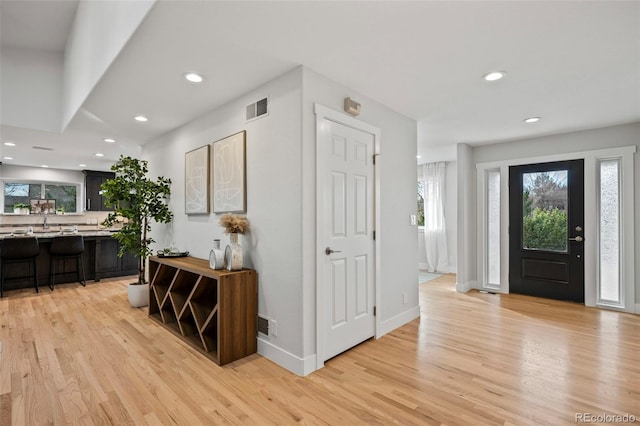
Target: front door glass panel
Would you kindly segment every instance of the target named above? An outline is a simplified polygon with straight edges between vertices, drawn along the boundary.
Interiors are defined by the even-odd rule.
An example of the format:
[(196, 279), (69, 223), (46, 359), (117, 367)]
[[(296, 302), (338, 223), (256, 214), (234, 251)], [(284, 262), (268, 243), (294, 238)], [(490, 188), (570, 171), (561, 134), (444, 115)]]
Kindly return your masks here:
[(522, 232), (522, 248), (526, 250), (551, 251), (566, 253), (568, 249), (567, 239), (568, 221), (568, 193), (567, 188), (568, 170), (558, 170), (553, 171), (522, 173), (523, 184), (522, 189), (523, 211)]

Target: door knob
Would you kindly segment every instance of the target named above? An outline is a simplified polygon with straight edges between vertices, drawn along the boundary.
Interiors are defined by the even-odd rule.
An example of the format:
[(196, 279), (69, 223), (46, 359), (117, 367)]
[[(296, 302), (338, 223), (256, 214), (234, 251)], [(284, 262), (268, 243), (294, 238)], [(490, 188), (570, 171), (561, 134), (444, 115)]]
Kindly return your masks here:
[(326, 255), (331, 255), (333, 253), (340, 253), (341, 251), (332, 250), (330, 247), (326, 247), (325, 252)]
[(569, 238), (569, 240), (579, 242), (583, 242), (584, 240), (585, 239), (581, 236), (577, 236), (574, 238)]

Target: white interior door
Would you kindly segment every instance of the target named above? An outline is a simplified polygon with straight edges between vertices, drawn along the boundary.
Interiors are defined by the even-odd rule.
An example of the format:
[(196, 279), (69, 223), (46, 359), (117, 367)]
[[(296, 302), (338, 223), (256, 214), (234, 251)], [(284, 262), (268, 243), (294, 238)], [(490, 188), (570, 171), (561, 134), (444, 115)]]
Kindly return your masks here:
[(323, 325), (320, 329), (324, 336), (321, 360), (326, 360), (373, 336), (375, 331), (374, 304), (375, 272), (374, 213), (374, 168), (375, 138), (373, 134), (323, 118), (319, 124), (318, 135), (318, 165), (323, 168), (317, 172), (322, 182), (319, 188), (322, 192), (322, 231), (318, 243), (323, 261), (317, 266), (323, 268), (321, 287)]

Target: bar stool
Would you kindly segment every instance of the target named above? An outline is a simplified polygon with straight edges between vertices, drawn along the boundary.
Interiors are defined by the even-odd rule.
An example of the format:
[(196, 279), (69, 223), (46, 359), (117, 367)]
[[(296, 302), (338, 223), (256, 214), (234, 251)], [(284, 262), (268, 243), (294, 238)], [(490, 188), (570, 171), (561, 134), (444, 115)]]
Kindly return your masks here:
[[(31, 276), (31, 263), (33, 263), (33, 275), (36, 292), (39, 292), (38, 283), (37, 263), (36, 259), (39, 253), (39, 245), (36, 237), (17, 237), (13, 238), (6, 238), (2, 240), (0, 252), (0, 299), (3, 295), (3, 291), (5, 278), (6, 265), (12, 263), (29, 263), (29, 274), (27, 277)], [(13, 278), (23, 278), (21, 277), (10, 277)]]
[[(50, 282), (49, 287), (53, 290), (55, 285), (56, 265), (56, 261), (61, 260), (63, 261), (63, 274), (64, 272), (64, 261), (68, 258), (76, 258), (76, 271), (78, 275), (78, 282), (80, 282), (82, 286), (86, 286), (86, 282), (83, 262), (84, 240), (82, 235), (74, 235), (72, 236), (66, 236), (54, 237), (51, 242), (50, 253), (51, 257), (50, 264)], [(82, 280), (80, 280), (80, 272), (82, 272)]]

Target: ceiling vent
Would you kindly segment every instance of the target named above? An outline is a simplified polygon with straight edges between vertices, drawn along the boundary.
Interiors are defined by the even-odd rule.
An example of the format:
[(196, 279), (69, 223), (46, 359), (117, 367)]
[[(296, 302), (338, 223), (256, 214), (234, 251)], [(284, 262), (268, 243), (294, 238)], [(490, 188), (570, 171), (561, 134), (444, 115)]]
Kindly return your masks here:
[(32, 146), (32, 148), (38, 150), (51, 151), (55, 150), (53, 148), (37, 146)]
[(256, 102), (246, 106), (246, 121), (250, 121), (264, 116), (268, 115), (268, 99), (266, 97)]

